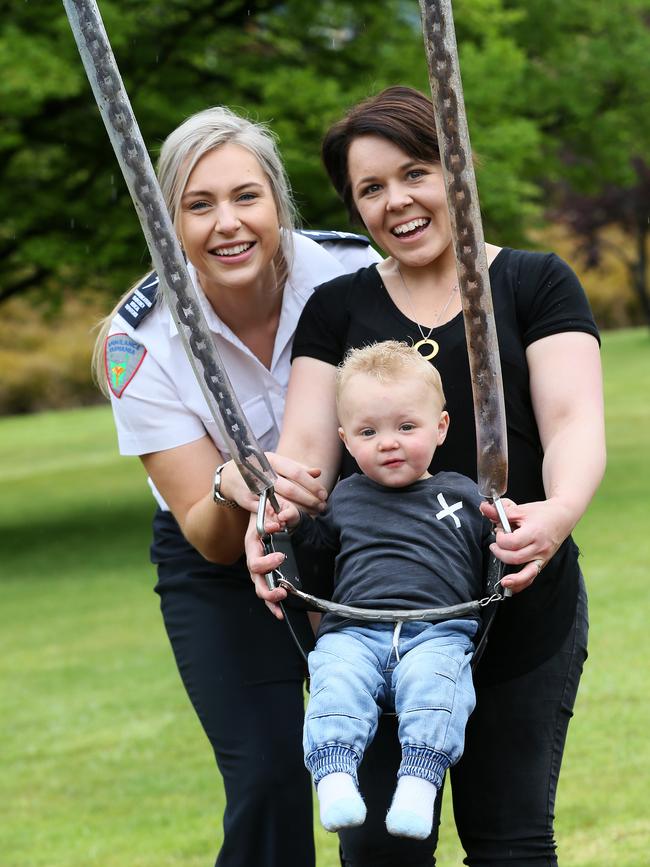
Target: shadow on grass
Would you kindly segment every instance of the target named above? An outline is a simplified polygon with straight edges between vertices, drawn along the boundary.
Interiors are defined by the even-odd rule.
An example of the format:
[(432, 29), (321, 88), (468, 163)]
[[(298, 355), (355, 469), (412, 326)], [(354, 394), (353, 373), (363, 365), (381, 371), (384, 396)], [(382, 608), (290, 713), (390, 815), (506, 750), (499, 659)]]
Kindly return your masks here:
[(116, 569), (123, 563), (148, 565), (151, 524), (154, 508), (152, 502), (134, 502), (108, 508), (102, 504), (66, 511), (59, 515), (51, 513), (33, 518), (27, 523), (19, 517), (14, 527), (5, 522), (2, 530), (3, 540), (3, 580), (24, 580), (36, 575), (84, 572), (87, 578), (103, 574), (113, 563)]

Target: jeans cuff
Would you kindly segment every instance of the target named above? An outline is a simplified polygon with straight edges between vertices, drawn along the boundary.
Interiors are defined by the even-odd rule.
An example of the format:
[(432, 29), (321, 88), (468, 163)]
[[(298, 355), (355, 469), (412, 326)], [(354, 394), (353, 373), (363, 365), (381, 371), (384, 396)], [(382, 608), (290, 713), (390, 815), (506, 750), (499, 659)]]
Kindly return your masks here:
[(346, 746), (333, 744), (315, 749), (305, 757), (305, 764), (313, 778), (314, 784), (318, 784), (323, 777), (333, 773), (346, 773), (352, 776), (358, 786), (357, 767), (360, 759), (354, 750)]
[(397, 776), (410, 776), (422, 778), (435, 785), (438, 790), (441, 788), (444, 776), (451, 763), (449, 756), (427, 747), (405, 745), (402, 750), (402, 760)]

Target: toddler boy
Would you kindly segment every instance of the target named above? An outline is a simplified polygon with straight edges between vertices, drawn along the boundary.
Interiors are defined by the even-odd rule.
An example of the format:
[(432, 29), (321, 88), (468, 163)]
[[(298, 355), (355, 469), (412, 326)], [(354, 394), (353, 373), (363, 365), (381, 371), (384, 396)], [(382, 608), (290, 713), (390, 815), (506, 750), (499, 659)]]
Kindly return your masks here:
[[(281, 525), (294, 530), (294, 540), (336, 551), (333, 601), (368, 608), (412, 609), (454, 605), (479, 599), (493, 527), (479, 512), (481, 497), (473, 480), (453, 472), (428, 473), (434, 451), (445, 441), (450, 421), (438, 372), (416, 349), (393, 340), (350, 351), (337, 372), (337, 405), (341, 439), (363, 472), (340, 481), (330, 496), (325, 514), (315, 519), (300, 514), (293, 504), (284, 504), (278, 519)], [(357, 787), (357, 767), (375, 734), (381, 711), (397, 712), (402, 758), (395, 794), (385, 822), (390, 833), (424, 840), (431, 833), (435, 798), (446, 770), (461, 757), (466, 723), (475, 703), (470, 664), (478, 622), (474, 619), (457, 619), (434, 623), (419, 621), (378, 622), (350, 621), (327, 613), (321, 621), (316, 647), (309, 657), (311, 688), (304, 729), (305, 762), (316, 784), (322, 824), (331, 831), (363, 824), (367, 810)]]

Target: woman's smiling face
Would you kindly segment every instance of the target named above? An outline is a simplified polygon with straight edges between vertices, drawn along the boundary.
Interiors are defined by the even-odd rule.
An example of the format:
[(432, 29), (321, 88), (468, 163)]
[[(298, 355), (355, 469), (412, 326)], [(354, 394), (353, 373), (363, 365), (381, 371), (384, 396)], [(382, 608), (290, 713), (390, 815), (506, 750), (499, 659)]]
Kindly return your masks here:
[(408, 267), (420, 267), (430, 264), (450, 247), (452, 240), (442, 169), (439, 163), (417, 160), (385, 138), (373, 135), (365, 135), (355, 139), (348, 150), (348, 171), (354, 202), (367, 229), (376, 243), (388, 254)]
[(252, 153), (239, 145), (228, 143), (206, 153), (197, 163), (190, 175), (182, 197), (179, 226), (180, 236), (186, 255), (197, 271), (202, 288), (207, 293), (232, 288), (256, 288), (263, 285), (275, 288), (268, 282), (273, 273), (273, 261), (280, 246), (280, 232), (278, 214), (270, 183), (258, 161)]

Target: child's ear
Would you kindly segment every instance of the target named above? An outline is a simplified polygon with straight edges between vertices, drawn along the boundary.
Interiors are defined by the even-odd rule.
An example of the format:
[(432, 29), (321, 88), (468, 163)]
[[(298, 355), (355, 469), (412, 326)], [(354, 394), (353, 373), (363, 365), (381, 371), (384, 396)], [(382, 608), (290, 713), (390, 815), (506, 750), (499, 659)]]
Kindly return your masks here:
[(338, 433), (341, 440), (347, 448), (347, 444), (345, 432), (343, 428), (339, 427), (338, 429)]
[(440, 446), (445, 440), (448, 432), (450, 421), (449, 413), (446, 411), (442, 411), (438, 424), (438, 432), (437, 445)]

